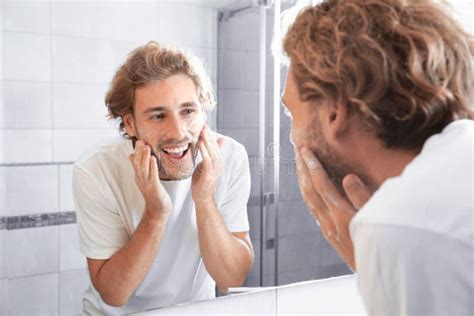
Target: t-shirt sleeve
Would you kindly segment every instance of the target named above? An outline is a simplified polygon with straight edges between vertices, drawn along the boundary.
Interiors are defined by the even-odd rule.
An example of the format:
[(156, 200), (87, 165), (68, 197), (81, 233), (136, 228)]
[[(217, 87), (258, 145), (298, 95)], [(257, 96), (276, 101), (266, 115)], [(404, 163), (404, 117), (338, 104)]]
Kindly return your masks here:
[(129, 237), (125, 227), (117, 212), (116, 204), (111, 197), (107, 197), (100, 185), (93, 175), (82, 168), (75, 165), (73, 171), (73, 190), (79, 233), (80, 248), (82, 253), (87, 257), (93, 259), (108, 259), (120, 249), (128, 242)]
[(249, 226), (247, 210), (247, 205), (250, 194), (250, 185), (251, 185), (249, 164), (247, 152), (243, 146), (239, 144), (233, 153), (233, 158), (230, 163), (224, 167), (229, 174), (226, 180), (227, 181), (226, 186), (225, 195), (219, 209), (223, 217), (225, 223), (230, 232), (240, 232), (249, 231)]
[(359, 289), (369, 315), (472, 315), (474, 304), (472, 297), (474, 290), (474, 280), (472, 274), (473, 259), (472, 252), (472, 247), (459, 241), (436, 233), (413, 228), (387, 224), (363, 224), (353, 228), (352, 236), (354, 244)]

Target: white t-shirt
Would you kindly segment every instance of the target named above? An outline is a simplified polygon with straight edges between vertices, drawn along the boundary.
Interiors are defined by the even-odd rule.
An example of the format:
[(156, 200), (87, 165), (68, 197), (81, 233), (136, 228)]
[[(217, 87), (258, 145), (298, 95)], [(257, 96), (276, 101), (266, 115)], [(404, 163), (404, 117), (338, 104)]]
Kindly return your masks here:
[(408, 164), (400, 176), (386, 180), (366, 204), (355, 216), (350, 225), (351, 236), (354, 244), (356, 265), (358, 274), (358, 286), (369, 314), (374, 315), (474, 315), (474, 190), (473, 186), (474, 140), (474, 120), (459, 120), (450, 124), (439, 134), (432, 136), (426, 141), (420, 154)]
[[(127, 156), (134, 152), (131, 140), (121, 139), (84, 155), (74, 164), (73, 181), (74, 196), (79, 230), (81, 252), (88, 258), (99, 259), (108, 259), (128, 242), (140, 222), (144, 208), (144, 199), (134, 180), (134, 170)], [(215, 298), (215, 283), (206, 270), (199, 249), (194, 203), (191, 194), (191, 178), (179, 181), (162, 181), (163, 185), (173, 201), (173, 210), (170, 216), (156, 257), (145, 278), (134, 292), (125, 306), (117, 308), (104, 303), (92, 285), (83, 297), (84, 312), (91, 314), (103, 313), (108, 314), (119, 314), (169, 306), (184, 302)], [(248, 231), (247, 203), (250, 192), (250, 176), (248, 158), (245, 148), (234, 140), (225, 136), (225, 142), (221, 152), (224, 165), (224, 171), (217, 188), (215, 196), (218, 208), (229, 231), (234, 232)], [(197, 163), (201, 160), (199, 154)]]

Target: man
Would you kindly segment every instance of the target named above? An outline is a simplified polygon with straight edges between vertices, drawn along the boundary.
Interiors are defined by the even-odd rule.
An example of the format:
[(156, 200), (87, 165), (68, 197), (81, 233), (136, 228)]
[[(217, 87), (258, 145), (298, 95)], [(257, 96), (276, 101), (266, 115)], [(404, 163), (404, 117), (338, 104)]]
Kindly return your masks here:
[(358, 275), (358, 285), (369, 315), (472, 315), (474, 311), (474, 293), (473, 160), (474, 127), (472, 106), (473, 86), (473, 37), (462, 30), (439, 3), (427, 0), (392, 0), (388, 1), (328, 0), (301, 10), (285, 37), (283, 45), (290, 62), (283, 100), (292, 118), (291, 137), (296, 154), (298, 180), (306, 204), (320, 225), (324, 236)]
[(246, 205), (250, 191), (250, 178), (247, 154), (244, 147), (229, 137), (216, 137), (206, 124), (206, 110), (210, 110), (214, 104), (210, 81), (197, 60), (179, 51), (151, 42), (134, 50), (115, 75), (105, 100), (111, 117), (118, 120), (125, 139), (101, 147), (83, 156), (74, 164), (74, 193), (80, 236), (81, 251), (86, 256), (92, 285), (85, 295), (83, 301), (85, 314), (121, 314), (215, 297), (215, 283), (222, 293), (229, 287), (241, 286), (253, 262), (253, 248), (249, 238)]

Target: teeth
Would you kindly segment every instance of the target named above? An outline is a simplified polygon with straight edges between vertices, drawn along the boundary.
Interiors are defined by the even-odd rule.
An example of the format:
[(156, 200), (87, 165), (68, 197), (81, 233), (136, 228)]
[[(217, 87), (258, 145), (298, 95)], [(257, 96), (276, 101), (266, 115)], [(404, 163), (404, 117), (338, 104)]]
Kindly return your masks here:
[(184, 145), (186, 146), (183, 146), (171, 148), (161, 149), (164, 151), (168, 153), (181, 153), (185, 151), (188, 147), (188, 145)]

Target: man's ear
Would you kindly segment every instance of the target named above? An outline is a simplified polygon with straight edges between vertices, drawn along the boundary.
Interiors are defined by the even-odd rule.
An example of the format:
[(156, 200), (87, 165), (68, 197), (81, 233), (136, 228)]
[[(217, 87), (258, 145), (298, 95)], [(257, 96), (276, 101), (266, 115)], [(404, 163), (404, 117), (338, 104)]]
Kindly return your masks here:
[(122, 116), (122, 121), (123, 119), (125, 129), (129, 137), (136, 137), (136, 133), (135, 122), (134, 118), (133, 113), (127, 113)]
[(325, 133), (328, 138), (335, 140), (340, 138), (347, 130), (349, 126), (349, 112), (346, 104), (340, 103), (335, 103), (337, 104), (325, 106), (325, 110), (323, 112), (323, 128), (325, 129)]

